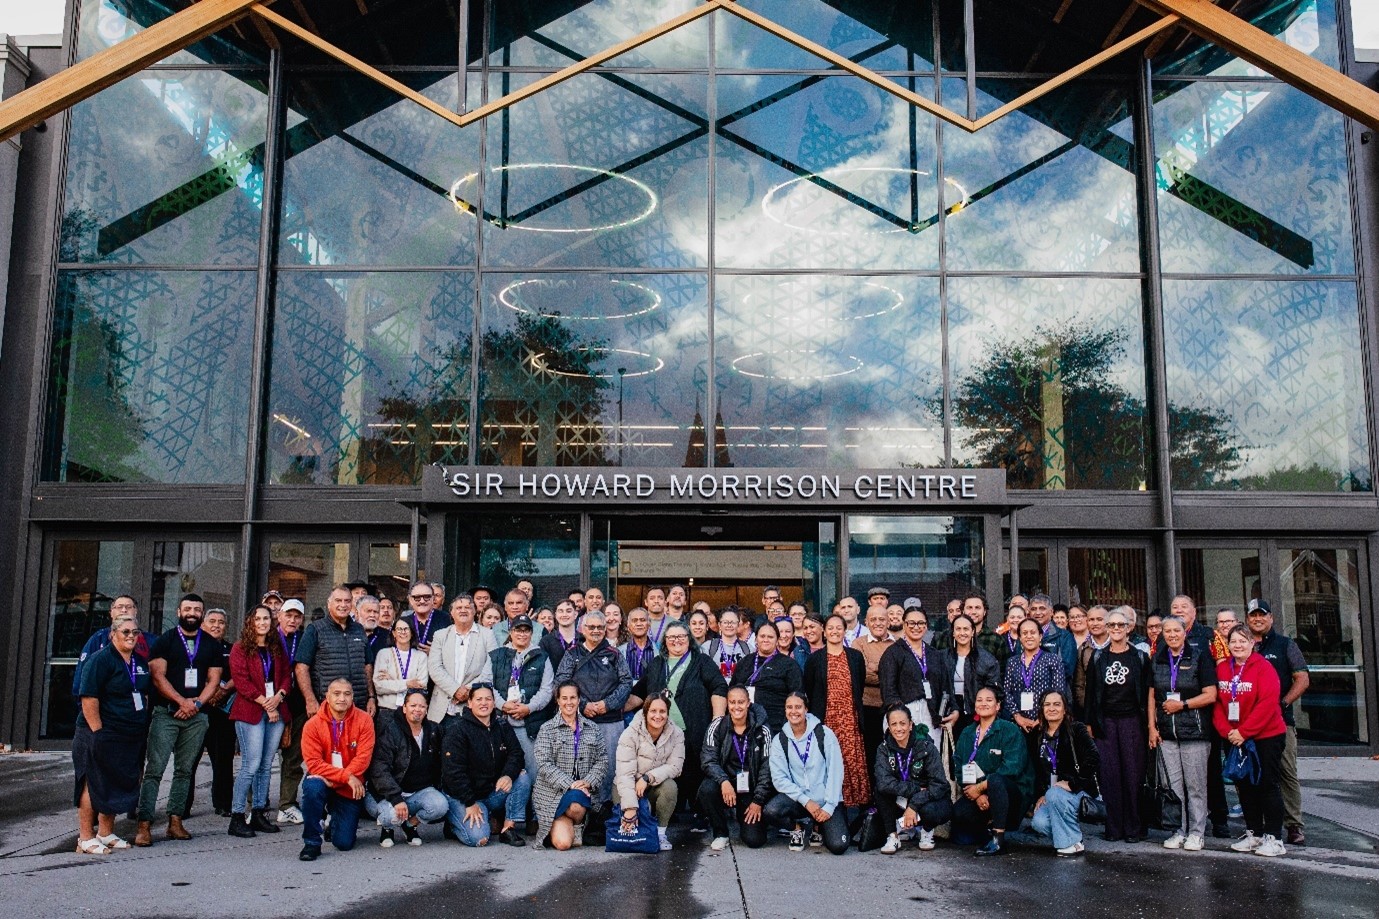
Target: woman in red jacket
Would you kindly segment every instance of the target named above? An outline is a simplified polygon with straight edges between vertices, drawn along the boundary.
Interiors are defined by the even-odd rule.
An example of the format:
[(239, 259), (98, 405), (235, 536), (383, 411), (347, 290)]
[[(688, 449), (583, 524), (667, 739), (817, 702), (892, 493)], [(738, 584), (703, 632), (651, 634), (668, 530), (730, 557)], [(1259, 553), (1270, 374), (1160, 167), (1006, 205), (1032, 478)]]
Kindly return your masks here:
[(1284, 813), (1281, 780), (1281, 765), (1286, 733), (1280, 702), (1280, 683), (1276, 672), (1269, 662), (1256, 653), (1254, 638), (1245, 626), (1237, 626), (1228, 636), (1229, 656), (1217, 665), (1218, 691), (1214, 719), (1217, 732), (1238, 747), (1252, 740), (1260, 763), (1259, 782), (1236, 781), (1236, 786), (1248, 830), (1231, 848), (1236, 851), (1271, 857), (1286, 854), (1281, 842)]
[[(277, 824), (265, 815), (273, 755), (279, 744), (290, 713), (284, 701), (290, 689), (291, 670), (270, 610), (265, 606), (255, 606), (246, 616), (244, 627), (229, 656), (230, 671), (237, 691), (230, 712), (242, 757), (240, 770), (234, 780), (230, 836), (253, 838), (257, 832), (277, 833)], [(252, 813), (247, 799), (252, 788)]]

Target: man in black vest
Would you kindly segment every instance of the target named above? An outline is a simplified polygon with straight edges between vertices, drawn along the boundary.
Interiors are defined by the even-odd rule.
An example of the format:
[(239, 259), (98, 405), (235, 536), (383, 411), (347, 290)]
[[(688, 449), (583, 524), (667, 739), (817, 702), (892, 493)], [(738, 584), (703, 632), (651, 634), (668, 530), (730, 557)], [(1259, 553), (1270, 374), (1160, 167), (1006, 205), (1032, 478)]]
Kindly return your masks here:
[(327, 617), (306, 625), (297, 653), (295, 668), (296, 680), (305, 700), (307, 717), (314, 717), (330, 684), (337, 679), (349, 680), (352, 688), (355, 706), (366, 711), (371, 718), (375, 713), (376, 705), (366, 676), (367, 642), (364, 628), (351, 617), (353, 606), (350, 591), (342, 584), (333, 589), (327, 600)]

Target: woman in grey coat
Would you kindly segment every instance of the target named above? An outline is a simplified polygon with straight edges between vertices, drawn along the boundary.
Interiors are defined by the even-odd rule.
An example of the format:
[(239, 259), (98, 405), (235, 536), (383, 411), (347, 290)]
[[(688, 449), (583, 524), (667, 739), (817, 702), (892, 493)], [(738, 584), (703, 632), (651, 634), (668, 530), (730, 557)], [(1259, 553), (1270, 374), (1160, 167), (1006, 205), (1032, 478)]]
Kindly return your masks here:
[(557, 715), (541, 727), (534, 746), (537, 771), (532, 800), (539, 827), (548, 834), (550, 847), (565, 850), (582, 844), (585, 819), (593, 808), (592, 795), (601, 785), (610, 768), (608, 752), (599, 726), (580, 714), (579, 689), (575, 683), (566, 681), (558, 687), (556, 693)]

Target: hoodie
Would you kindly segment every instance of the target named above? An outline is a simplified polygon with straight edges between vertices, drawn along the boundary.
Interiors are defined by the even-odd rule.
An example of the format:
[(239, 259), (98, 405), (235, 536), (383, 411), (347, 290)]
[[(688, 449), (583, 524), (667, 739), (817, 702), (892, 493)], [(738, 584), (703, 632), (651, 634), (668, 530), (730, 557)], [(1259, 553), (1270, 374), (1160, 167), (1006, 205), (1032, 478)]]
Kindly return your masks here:
[[(838, 807), (842, 800), (843, 764), (841, 749), (834, 733), (813, 714), (806, 714), (806, 732), (802, 739), (796, 739), (793, 729), (788, 723), (772, 743), (770, 757), (772, 784), (776, 790), (802, 806), (812, 800), (830, 814)], [(822, 728), (823, 746), (821, 751), (816, 728)], [(807, 755), (807, 762), (801, 755)]]
[[(374, 722), (366, 712), (357, 707), (351, 707), (340, 725), (340, 735), (338, 741), (332, 734), (333, 715), (328, 705), (322, 704), (316, 716), (309, 719), (304, 726), (301, 742), (303, 765), (306, 774), (324, 779), (333, 791), (347, 792), (351, 775), (362, 780), (366, 777), (371, 762), (375, 741)], [(333, 752), (340, 752), (341, 766), (333, 766)]]

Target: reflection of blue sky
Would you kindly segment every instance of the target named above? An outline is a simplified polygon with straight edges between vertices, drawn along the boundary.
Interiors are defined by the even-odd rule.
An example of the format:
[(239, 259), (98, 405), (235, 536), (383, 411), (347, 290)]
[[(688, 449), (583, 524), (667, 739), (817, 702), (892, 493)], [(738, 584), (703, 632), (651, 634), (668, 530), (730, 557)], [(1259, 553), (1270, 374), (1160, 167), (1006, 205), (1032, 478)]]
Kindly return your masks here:
[(1166, 340), (1169, 396), (1173, 403), (1223, 412), (1241, 447), (1242, 466), (1236, 477), (1263, 475), (1293, 466), (1318, 465), (1341, 476), (1368, 468), (1367, 425), (1364, 415), (1364, 383), (1360, 367), (1358, 307), (1354, 282), (1292, 281), (1166, 281), (1165, 286)]

